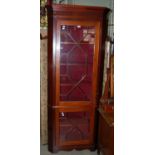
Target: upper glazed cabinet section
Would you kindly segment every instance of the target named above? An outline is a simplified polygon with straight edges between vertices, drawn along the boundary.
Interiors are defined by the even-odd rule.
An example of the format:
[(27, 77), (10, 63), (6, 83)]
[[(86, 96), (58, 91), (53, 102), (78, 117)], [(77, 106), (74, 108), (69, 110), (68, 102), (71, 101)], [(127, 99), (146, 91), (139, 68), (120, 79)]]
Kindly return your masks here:
[(74, 26), (62, 25), (61, 28), (61, 32), (60, 45), (61, 43), (60, 52), (60, 100), (65, 101), (80, 101), (80, 100), (84, 101), (91, 100), (92, 96), (92, 92), (93, 70), (93, 64), (95, 37), (95, 27), (91, 26), (84, 26), (78, 25)]

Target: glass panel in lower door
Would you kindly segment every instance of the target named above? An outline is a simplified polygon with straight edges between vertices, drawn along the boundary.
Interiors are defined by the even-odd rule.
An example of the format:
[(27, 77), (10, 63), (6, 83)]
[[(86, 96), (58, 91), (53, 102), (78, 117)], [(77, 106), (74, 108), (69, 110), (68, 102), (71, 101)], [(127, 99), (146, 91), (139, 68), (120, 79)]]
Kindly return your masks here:
[(60, 112), (59, 115), (59, 131), (60, 141), (63, 145), (64, 144), (68, 142), (72, 142), (81, 141), (89, 140), (90, 138), (90, 132), (91, 134), (90, 127), (90, 114), (87, 110), (87, 112)]

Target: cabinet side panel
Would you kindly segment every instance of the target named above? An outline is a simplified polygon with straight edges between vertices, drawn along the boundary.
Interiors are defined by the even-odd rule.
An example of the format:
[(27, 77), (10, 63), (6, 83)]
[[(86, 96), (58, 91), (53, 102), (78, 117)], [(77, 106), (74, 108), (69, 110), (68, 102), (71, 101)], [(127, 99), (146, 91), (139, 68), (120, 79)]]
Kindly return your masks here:
[[(98, 54), (99, 58), (98, 72), (97, 93), (97, 99), (96, 97), (97, 105), (97, 109), (99, 105), (99, 101), (102, 95), (103, 77), (104, 62), (105, 48), (105, 41), (107, 34), (107, 27), (106, 14), (104, 14), (102, 18), (104, 20), (100, 20), (100, 34), (99, 38), (100, 36), (99, 42), (100, 46), (99, 44), (99, 56)], [(94, 132), (97, 133), (98, 129), (99, 118), (99, 114), (96, 110), (95, 121), (95, 125), (96, 127)], [(97, 147), (98, 144), (98, 137), (96, 136), (95, 135), (94, 140)]]
[(55, 70), (55, 55), (53, 43), (54, 41), (54, 20), (52, 10), (49, 6), (48, 11), (48, 147), (49, 151), (54, 152), (56, 151), (55, 144), (55, 124), (55, 112), (53, 108), (52, 107), (55, 103)]

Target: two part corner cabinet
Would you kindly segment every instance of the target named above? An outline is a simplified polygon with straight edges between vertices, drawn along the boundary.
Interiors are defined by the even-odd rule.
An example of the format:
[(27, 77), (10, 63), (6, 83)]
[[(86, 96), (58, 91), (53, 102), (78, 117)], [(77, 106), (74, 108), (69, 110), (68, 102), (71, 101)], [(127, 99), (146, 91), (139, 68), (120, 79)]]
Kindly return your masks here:
[(106, 34), (106, 26), (107, 28), (106, 16), (109, 10), (107, 8), (99, 7), (68, 5), (62, 5), (54, 4), (48, 6), (48, 149), (52, 152), (56, 152), (59, 150), (84, 149), (95, 149), (96, 129), (96, 114), (99, 98), (101, 97), (103, 65), (104, 49), (104, 45)]

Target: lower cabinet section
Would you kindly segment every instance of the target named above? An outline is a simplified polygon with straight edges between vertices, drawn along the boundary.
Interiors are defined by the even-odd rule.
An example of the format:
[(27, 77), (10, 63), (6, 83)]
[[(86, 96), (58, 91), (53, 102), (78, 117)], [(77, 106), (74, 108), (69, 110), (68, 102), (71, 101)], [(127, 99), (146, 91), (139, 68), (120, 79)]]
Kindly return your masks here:
[(89, 140), (90, 136), (90, 113), (88, 112), (60, 112), (59, 115), (59, 126), (60, 134), (59, 132), (60, 138), (60, 142), (63, 144), (73, 141), (72, 142), (80, 141)]
[(49, 121), (50, 123), (52, 122), (51, 126), (53, 126), (53, 127), (49, 129), (49, 138), (50, 143), (49, 146), (49, 150), (53, 152), (57, 152), (59, 150), (64, 150), (81, 149), (85, 148), (86, 149), (91, 149), (91, 150), (95, 149), (94, 134), (94, 130), (95, 126), (94, 125), (95, 109), (85, 108), (86, 109), (76, 108), (62, 108), (64, 109), (58, 108), (54, 109), (53, 107), (53, 119), (49, 117)]

